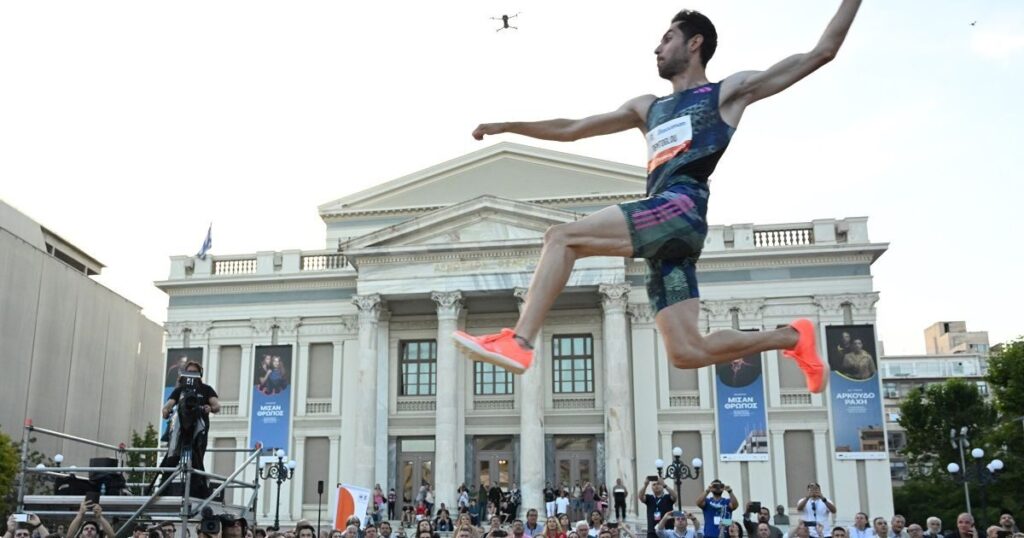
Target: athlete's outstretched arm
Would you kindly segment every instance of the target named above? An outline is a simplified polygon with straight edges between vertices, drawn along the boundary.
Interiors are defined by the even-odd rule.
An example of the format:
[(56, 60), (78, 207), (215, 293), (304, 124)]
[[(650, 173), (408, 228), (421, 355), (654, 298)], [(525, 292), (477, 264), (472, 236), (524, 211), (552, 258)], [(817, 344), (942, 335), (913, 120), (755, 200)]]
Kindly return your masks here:
[(723, 81), (722, 107), (739, 106), (742, 113), (742, 107), (780, 92), (789, 87), (832, 60), (837, 54), (851, 26), (860, 5), (861, 0), (843, 0), (836, 14), (828, 25), (816, 46), (809, 52), (790, 56), (764, 71), (747, 71), (734, 74)]
[(614, 111), (581, 119), (558, 119), (530, 122), (510, 122), (481, 124), (473, 132), (473, 137), (478, 140), (482, 140), (484, 136), (505, 133), (511, 133), (540, 139), (558, 141), (573, 141), (584, 138), (615, 133), (634, 128), (644, 129), (647, 109), (655, 98), (653, 95), (645, 95), (630, 100)]

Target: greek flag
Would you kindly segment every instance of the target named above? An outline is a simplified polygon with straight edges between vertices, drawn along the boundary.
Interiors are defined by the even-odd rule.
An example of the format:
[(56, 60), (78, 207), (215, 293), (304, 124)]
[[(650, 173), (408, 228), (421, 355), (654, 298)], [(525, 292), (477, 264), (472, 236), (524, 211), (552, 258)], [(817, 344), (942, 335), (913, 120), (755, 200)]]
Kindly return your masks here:
[(205, 260), (207, 253), (211, 249), (212, 245), (212, 223), (211, 223), (205, 238), (203, 242), (200, 250), (195, 257)]

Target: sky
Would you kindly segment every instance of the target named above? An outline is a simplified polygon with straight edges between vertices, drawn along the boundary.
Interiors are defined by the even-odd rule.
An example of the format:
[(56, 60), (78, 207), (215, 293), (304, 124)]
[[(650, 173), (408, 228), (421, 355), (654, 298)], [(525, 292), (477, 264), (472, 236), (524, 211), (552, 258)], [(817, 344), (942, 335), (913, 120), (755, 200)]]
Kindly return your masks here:
[[(699, 9), (714, 21), (721, 39), (707, 76), (715, 81), (737, 71), (766, 68), (781, 58), (811, 49), (840, 2), (833, 0), (716, 0), (621, 2), (532, 0), (417, 2), (266, 1), (86, 1), (0, 2), (0, 197), (107, 265), (98, 281), (142, 306), (144, 314), (162, 323), (168, 297), (152, 285), (169, 274), (169, 256), (195, 254), (212, 222), (215, 254), (324, 248), (324, 228), (316, 206), (503, 140), (643, 166), (646, 146), (637, 131), (570, 143), (553, 143), (508, 135), (476, 143), (469, 134), (479, 122), (577, 117), (609, 111), (638, 94), (670, 94), (670, 84), (658, 78), (653, 50), (676, 10)], [(992, 344), (1024, 335), (1019, 313), (1024, 295), (1020, 225), (1024, 67), (1024, 2), (1011, 1), (866, 0), (837, 59), (797, 85), (748, 109), (712, 181), (711, 224), (803, 222), (818, 218), (869, 217), (870, 240), (891, 245), (874, 267), (879, 335), (888, 354), (924, 353), (923, 328), (938, 320), (967, 320), (969, 330), (988, 330)], [(519, 30), (496, 32), (495, 16), (515, 13)]]

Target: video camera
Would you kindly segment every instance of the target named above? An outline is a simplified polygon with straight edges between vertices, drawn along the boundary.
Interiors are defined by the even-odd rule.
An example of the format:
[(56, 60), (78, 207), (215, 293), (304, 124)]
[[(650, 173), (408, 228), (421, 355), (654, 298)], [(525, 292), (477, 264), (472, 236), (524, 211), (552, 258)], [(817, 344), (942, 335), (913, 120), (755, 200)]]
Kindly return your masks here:
[(230, 514), (214, 514), (212, 508), (208, 507), (204, 507), (202, 511), (202, 519), (200, 523), (198, 531), (203, 534), (214, 536), (221, 534), (223, 528), (235, 526), (241, 520), (243, 528), (247, 526), (245, 520), (241, 518), (237, 518)]
[(191, 372), (185, 372), (180, 375), (179, 380), (179, 384), (181, 388), (180, 399), (177, 403), (179, 418), (183, 428), (190, 429), (201, 416), (201, 408), (205, 403), (198, 389), (202, 386), (201, 375)]

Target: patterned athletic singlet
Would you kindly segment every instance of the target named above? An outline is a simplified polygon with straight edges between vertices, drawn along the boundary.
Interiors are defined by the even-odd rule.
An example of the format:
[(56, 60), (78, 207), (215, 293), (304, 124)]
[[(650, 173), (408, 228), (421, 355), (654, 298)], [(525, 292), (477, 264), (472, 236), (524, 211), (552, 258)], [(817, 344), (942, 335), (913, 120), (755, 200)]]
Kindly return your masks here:
[(647, 198), (618, 205), (626, 217), (634, 249), (634, 257), (646, 259), (648, 265), (647, 288), (650, 303), (655, 312), (687, 299), (699, 297), (695, 269), (707, 232), (706, 214), (709, 194), (708, 181), (735, 130), (721, 119), (719, 107), (720, 83), (710, 83), (657, 99), (651, 104), (646, 121), (648, 152)]

